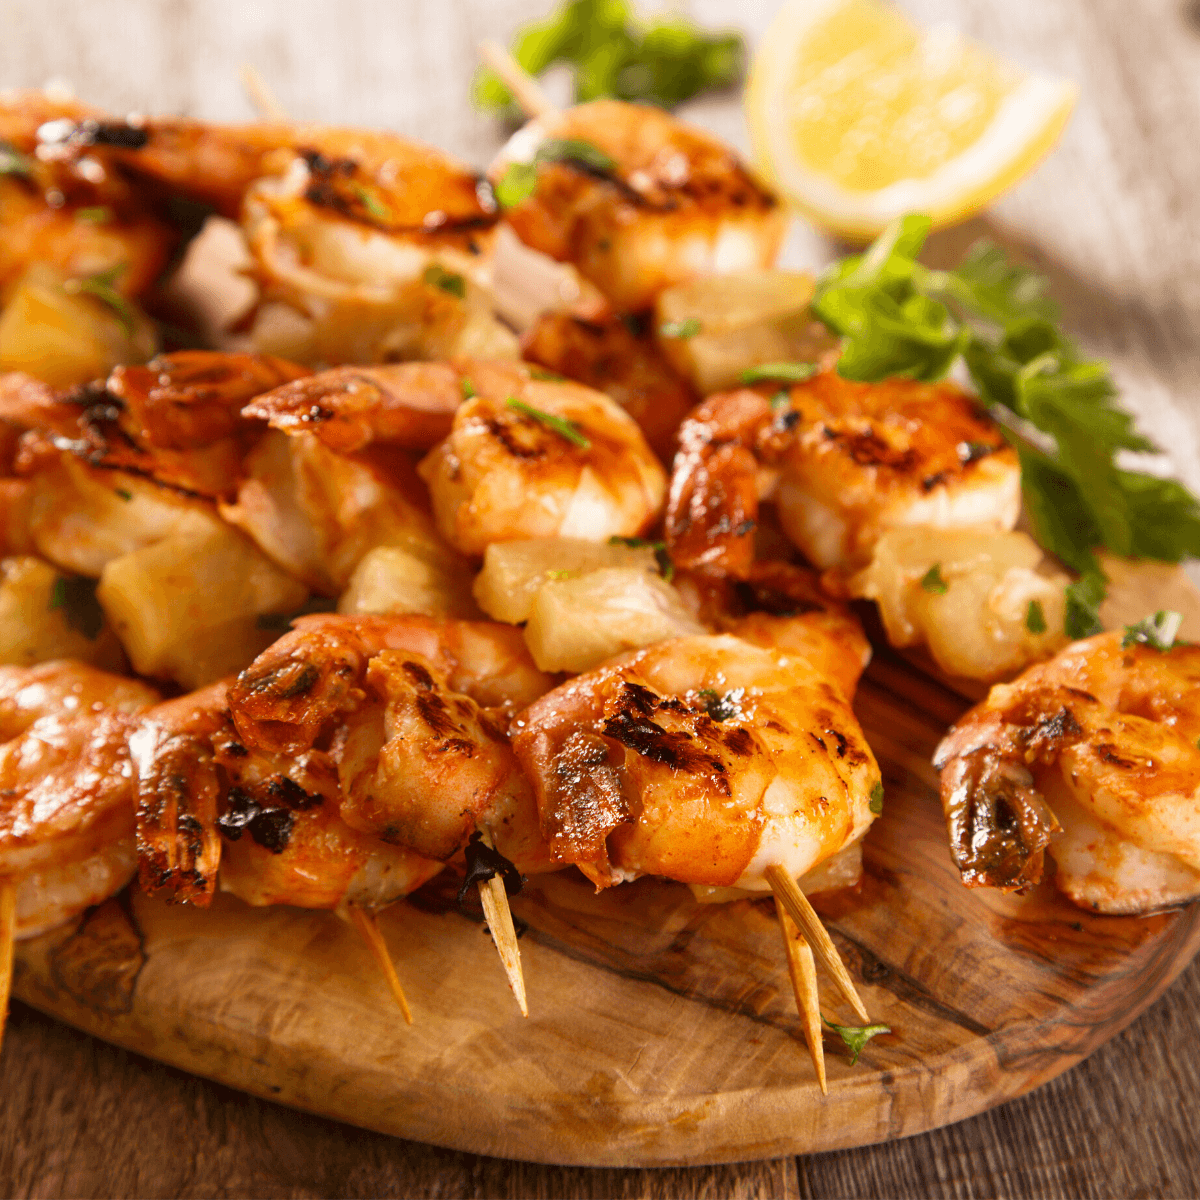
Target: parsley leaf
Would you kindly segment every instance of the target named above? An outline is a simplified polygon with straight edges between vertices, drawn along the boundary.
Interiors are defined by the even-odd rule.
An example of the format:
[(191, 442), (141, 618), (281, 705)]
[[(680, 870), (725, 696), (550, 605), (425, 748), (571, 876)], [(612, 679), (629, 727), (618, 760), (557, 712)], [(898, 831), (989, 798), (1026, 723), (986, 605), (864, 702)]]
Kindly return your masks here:
[(545, 139), (538, 148), (531, 162), (510, 162), (494, 188), (495, 198), (502, 208), (509, 209), (515, 207), (531, 196), (537, 189), (538, 165), (547, 162), (572, 163), (585, 169), (602, 173), (611, 171), (617, 166), (614, 159), (594, 144), (581, 139)]
[(1119, 555), (1171, 561), (1200, 556), (1200, 504), (1179, 482), (1117, 468), (1119, 451), (1154, 451), (1154, 445), (1136, 431), (1133, 418), (1117, 405), (1115, 387), (1104, 362), (1085, 360), (1057, 325), (1057, 311), (1039, 274), (1010, 262), (996, 246), (981, 244), (953, 271), (932, 270), (916, 261), (929, 230), (929, 218), (913, 214), (894, 222), (866, 252), (836, 262), (820, 279), (812, 311), (845, 341), (837, 369), (846, 378), (873, 381), (897, 374), (927, 381), (940, 379), (961, 359), (983, 400), (1000, 422), (1020, 455), (1025, 504), (1037, 541), (1084, 577), (1068, 591), (1067, 633), (1098, 628), (1096, 613), (1107, 583), (1094, 555), (1101, 545)]
[(736, 688), (722, 695), (712, 688), (700, 688), (696, 694), (700, 699), (708, 716), (717, 723), (742, 715), (741, 702), (745, 694), (745, 688)]
[(368, 215), (377, 221), (390, 224), (393, 220), (393, 214), (390, 208), (385, 204), (367, 187), (361, 184), (356, 183), (351, 185), (352, 191)]
[(869, 810), (875, 815), (879, 815), (883, 812), (884, 790), (882, 781), (877, 781), (873, 786), (870, 793)]
[(664, 541), (651, 541), (636, 537), (627, 537), (615, 535), (609, 538), (609, 545), (622, 545), (632, 548), (648, 547), (653, 549), (661, 577), (667, 582), (671, 582), (675, 574), (675, 568)]
[(945, 595), (948, 591), (949, 585), (942, 575), (940, 563), (936, 563), (921, 577), (920, 586), (928, 593), (938, 595)]
[(662, 337), (674, 339), (688, 339), (696, 336), (701, 333), (703, 327), (699, 319), (690, 317), (676, 322), (667, 322), (660, 326), (659, 333)]
[[(611, 95), (620, 99), (646, 101), (670, 108), (705, 90), (738, 84), (744, 71), (745, 52), (742, 38), (736, 33), (707, 34), (679, 16), (666, 16), (644, 23), (637, 20), (627, 0), (570, 0), (546, 19), (523, 26), (513, 44), (513, 55), (524, 69), (536, 76), (558, 62), (573, 68), (576, 103)], [(474, 95), (476, 106), (517, 119), (521, 118), (510, 91), (493, 71), (482, 69), (475, 78)]]
[(423, 274), (423, 282), (428, 286), (435, 287), (460, 299), (465, 297), (466, 286), (464, 278), (461, 274), (450, 272), (435, 263), (426, 268)]
[(127, 264), (122, 263), (106, 271), (78, 279), (69, 279), (62, 286), (70, 295), (87, 294), (102, 302), (114, 313), (127, 338), (132, 338), (136, 331), (136, 316), (129, 302), (115, 287), (115, 283), (125, 271)]
[(506, 406), (542, 424), (565, 439), (583, 450), (590, 450), (591, 442), (580, 430), (576, 423), (535, 408), (514, 397), (509, 397), (506, 402)]
[(1136, 644), (1146, 645), (1164, 653), (1170, 650), (1174, 644), (1183, 619), (1179, 612), (1168, 610), (1160, 610), (1154, 614), (1133, 625), (1126, 626), (1121, 645), (1125, 649)]
[(818, 372), (817, 364), (805, 362), (773, 362), (759, 365), (742, 371), (740, 377), (741, 382), (748, 385), (760, 382), (780, 381), (785, 382), (802, 382), (810, 378)]
[(1025, 626), (1028, 632), (1037, 635), (1044, 634), (1048, 628), (1042, 603), (1035, 599), (1031, 599), (1027, 608), (1025, 619)]
[(1088, 637), (1103, 631), (1098, 610), (1106, 594), (1107, 580), (1098, 567), (1083, 574), (1080, 579), (1065, 588), (1066, 606), (1064, 618), (1064, 633), (1073, 640)]
[(81, 207), (75, 211), (75, 219), (86, 223), (97, 224), (102, 224), (110, 222), (114, 216), (113, 210), (105, 205)]
[(48, 607), (50, 610), (61, 609), (67, 626), (94, 642), (104, 627), (105, 615), (95, 595), (98, 581), (84, 577), (59, 575), (52, 586)]
[(32, 174), (33, 161), (7, 142), (0, 140), (0, 176), (9, 175), (27, 177)]
[(460, 388), (464, 400), (468, 400), (476, 397), (477, 393), (472, 381), (469, 377), (463, 376), (460, 381)]
[(850, 1066), (855, 1065), (867, 1042), (879, 1034), (891, 1034), (891, 1028), (882, 1024), (871, 1025), (860, 1027), (839, 1025), (830, 1021), (822, 1015), (822, 1021), (839, 1035), (844, 1043), (851, 1051)]

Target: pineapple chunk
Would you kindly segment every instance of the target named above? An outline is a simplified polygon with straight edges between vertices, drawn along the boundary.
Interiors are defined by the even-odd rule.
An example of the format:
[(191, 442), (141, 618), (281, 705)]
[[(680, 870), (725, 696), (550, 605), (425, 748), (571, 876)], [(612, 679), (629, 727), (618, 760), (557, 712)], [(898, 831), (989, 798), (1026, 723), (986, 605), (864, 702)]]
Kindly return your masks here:
[(156, 352), (154, 327), (132, 302), (121, 298), (119, 311), (87, 290), (75, 290), (87, 281), (69, 280), (45, 264), (33, 264), (16, 283), (0, 316), (0, 371), (24, 371), (55, 387), (67, 387), (107, 375), (111, 368), (120, 363), (145, 361)]
[(836, 344), (828, 330), (808, 310), (815, 289), (810, 273), (764, 269), (702, 278), (665, 289), (658, 298), (655, 313), (655, 330), (661, 352), (705, 395), (736, 386), (744, 370), (770, 362), (814, 362)]
[(25, 666), (60, 658), (72, 658), (109, 671), (121, 671), (126, 663), (121, 646), (94, 597), (91, 582), (80, 577), (64, 578), (52, 565), (32, 555), (0, 559), (0, 663)]
[(306, 587), (271, 563), (246, 536), (231, 528), (219, 524), (208, 532), (179, 534), (110, 561), (104, 568), (96, 594), (138, 674), (172, 679), (192, 690), (244, 668), (278, 635), (273, 622), (260, 619), (297, 609), (308, 596)]
[(345, 614), (374, 613), (421, 614), (469, 619), (480, 615), (469, 593), (469, 577), (456, 576), (397, 546), (382, 546), (369, 551), (358, 564), (338, 604), (338, 611)]
[(528, 620), (537, 592), (550, 581), (582, 577), (593, 571), (608, 568), (636, 569), (658, 575), (658, 567), (654, 547), (594, 542), (583, 539), (556, 537), (492, 543), (485, 550), (483, 568), (474, 583), (474, 595), (480, 606), (493, 619), (510, 623), (520, 623)]
[(547, 582), (536, 594), (524, 635), (535, 662), (542, 671), (584, 672), (625, 651), (646, 646), (670, 638), (703, 634), (708, 631), (687, 611), (678, 592), (657, 575), (638, 568), (604, 568), (575, 579)]
[(887, 531), (876, 545), (872, 563), (849, 581), (852, 596), (877, 600), (890, 642), (900, 648), (925, 642), (938, 666), (949, 674), (986, 681), (1011, 676), (1030, 663), (1050, 657), (1068, 641), (1063, 631), (1067, 576), (1048, 567), (1042, 549), (1025, 533), (975, 529), (950, 530), (916, 526)]

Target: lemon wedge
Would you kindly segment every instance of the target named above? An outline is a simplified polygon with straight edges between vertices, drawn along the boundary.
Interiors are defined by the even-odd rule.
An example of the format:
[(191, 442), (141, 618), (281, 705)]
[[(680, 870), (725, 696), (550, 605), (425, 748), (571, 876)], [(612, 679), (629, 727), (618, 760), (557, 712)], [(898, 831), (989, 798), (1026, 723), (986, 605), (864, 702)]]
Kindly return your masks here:
[(874, 238), (897, 216), (911, 211), (930, 214), (935, 227), (953, 223), (980, 209), (1028, 173), (1056, 142), (1074, 107), (1078, 88), (1069, 81), (1028, 74), (946, 27), (919, 31), (895, 8), (879, 0), (788, 0), (774, 19), (755, 54), (746, 95), (747, 114), (756, 155), (764, 172), (812, 221), (854, 240)]

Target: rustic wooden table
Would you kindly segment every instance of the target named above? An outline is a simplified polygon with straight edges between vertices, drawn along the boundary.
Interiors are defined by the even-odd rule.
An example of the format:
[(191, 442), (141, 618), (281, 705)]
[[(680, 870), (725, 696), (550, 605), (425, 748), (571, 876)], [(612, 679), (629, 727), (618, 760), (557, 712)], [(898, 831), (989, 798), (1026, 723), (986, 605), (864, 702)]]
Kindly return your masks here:
[[(0, 1194), (16, 1196), (230, 1195), (599, 1196), (1194, 1196), (1200, 1194), (1200, 1137), (1191, 1114), (1200, 1088), (1200, 966), (1197, 962), (1144, 1016), (1075, 1069), (1027, 1097), (967, 1122), (902, 1142), (842, 1152), (711, 1168), (624, 1171), (563, 1168), (487, 1159), (388, 1138), (282, 1109), (111, 1048), (15, 1004), (0, 1061)], [(1032, 68), (1073, 76), (1083, 86), (1079, 109), (1060, 147), (1041, 169), (983, 219), (934, 239), (933, 254), (949, 259), (982, 232), (1037, 260), (1050, 275), (1070, 326), (1088, 348), (1109, 358), (1128, 401), (1189, 485), (1200, 490), (1200, 142), (1200, 4), (1187, 0), (906, 0), (905, 8), (923, 24), (946, 21)], [(237, 78), (239, 65), (252, 62), (296, 117), (392, 126), (484, 163), (497, 143), (497, 130), (471, 110), (466, 94), (474, 44), (482, 36), (506, 37), (518, 22), (540, 13), (543, 0), (362, 0), (337, 6), (306, 0), (129, 0), (89, 5), (77, 0), (0, 0), (0, 88), (67, 79), (88, 99), (116, 110), (176, 111), (228, 121), (252, 115)], [(739, 23), (754, 37), (768, 22), (774, 0), (695, 0), (684, 7), (705, 24)], [(690, 115), (738, 142), (744, 138), (737, 102), (727, 98), (694, 105)], [(831, 249), (814, 235), (798, 232), (791, 249), (796, 260), (820, 261)]]

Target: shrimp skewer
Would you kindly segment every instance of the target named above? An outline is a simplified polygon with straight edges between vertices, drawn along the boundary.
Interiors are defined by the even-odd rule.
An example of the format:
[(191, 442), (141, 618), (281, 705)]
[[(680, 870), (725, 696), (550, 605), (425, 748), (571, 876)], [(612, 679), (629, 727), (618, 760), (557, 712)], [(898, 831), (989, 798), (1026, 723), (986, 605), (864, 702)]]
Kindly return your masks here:
[(1178, 643), (1163, 651), (1151, 645), (1126, 644), (1118, 631), (1073, 644), (1050, 661), (1031, 668), (1011, 684), (993, 687), (986, 701), (972, 709), (950, 731), (935, 752), (953, 857), (966, 885), (1019, 890), (1041, 881), (1047, 852), (1056, 860), (1055, 885), (1073, 902), (1097, 912), (1145, 913), (1200, 895), (1200, 705), (1200, 646)]

